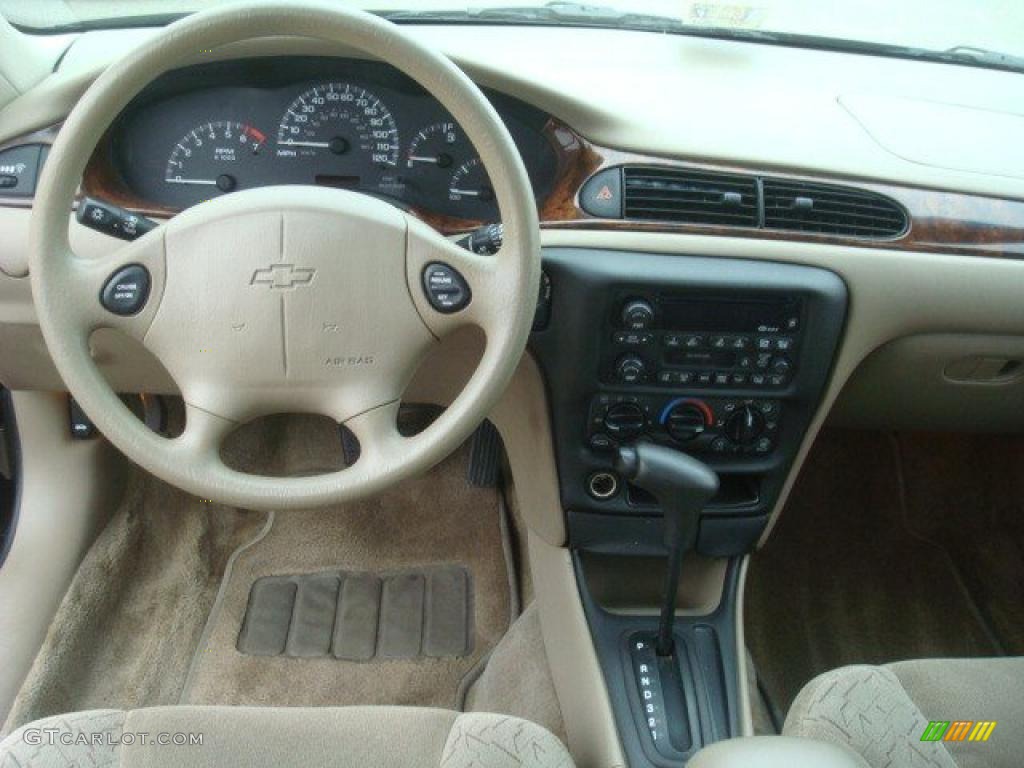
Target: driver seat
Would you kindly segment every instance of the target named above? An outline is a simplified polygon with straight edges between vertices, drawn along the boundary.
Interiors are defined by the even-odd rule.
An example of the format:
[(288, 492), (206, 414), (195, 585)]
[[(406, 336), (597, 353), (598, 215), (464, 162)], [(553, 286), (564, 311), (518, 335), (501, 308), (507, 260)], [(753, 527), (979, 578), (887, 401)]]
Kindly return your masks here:
[(572, 768), (573, 762), (560, 740), (539, 725), (514, 717), (484, 713), (463, 713), (438, 709), (385, 706), (326, 708), (280, 708), (171, 706), (131, 710), (92, 710), (56, 716), (33, 722), (13, 732), (0, 745), (0, 768), (273, 768), (499, 768)]

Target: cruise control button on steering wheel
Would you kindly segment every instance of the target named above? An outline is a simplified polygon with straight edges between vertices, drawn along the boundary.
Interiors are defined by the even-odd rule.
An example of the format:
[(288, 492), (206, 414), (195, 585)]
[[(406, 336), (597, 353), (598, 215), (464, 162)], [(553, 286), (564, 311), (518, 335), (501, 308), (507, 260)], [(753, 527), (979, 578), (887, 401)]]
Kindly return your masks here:
[(112, 313), (123, 316), (129, 316), (139, 313), (145, 305), (149, 295), (151, 282), (149, 272), (144, 266), (137, 264), (132, 264), (117, 270), (108, 280), (104, 286), (100, 298), (102, 306)]
[(467, 283), (461, 274), (451, 266), (436, 262), (430, 264), (424, 269), (423, 278), (423, 284), (427, 299), (433, 308), (439, 312), (446, 314), (454, 313), (465, 308), (471, 300), (471, 292)]

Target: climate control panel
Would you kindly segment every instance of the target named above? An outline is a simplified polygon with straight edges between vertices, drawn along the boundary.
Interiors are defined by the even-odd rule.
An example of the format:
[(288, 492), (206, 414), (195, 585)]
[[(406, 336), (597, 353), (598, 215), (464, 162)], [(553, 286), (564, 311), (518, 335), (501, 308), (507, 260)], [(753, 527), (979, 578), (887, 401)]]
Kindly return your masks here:
[(776, 399), (733, 397), (707, 397), (700, 395), (676, 394), (670, 395), (621, 393), (597, 394), (590, 403), (587, 424), (587, 444), (595, 451), (614, 451), (618, 445), (643, 437), (693, 453), (705, 453), (727, 455), (768, 455), (776, 447), (782, 415), (782, 402)]

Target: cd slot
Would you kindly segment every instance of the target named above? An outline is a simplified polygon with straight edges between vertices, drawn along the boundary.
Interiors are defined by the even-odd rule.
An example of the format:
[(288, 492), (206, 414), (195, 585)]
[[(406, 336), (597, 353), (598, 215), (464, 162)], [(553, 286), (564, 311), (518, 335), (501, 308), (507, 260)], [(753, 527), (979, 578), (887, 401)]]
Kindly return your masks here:
[(706, 368), (732, 368), (736, 366), (737, 353), (728, 351), (702, 350), (693, 350), (689, 349), (675, 350), (665, 350), (664, 357), (666, 364), (673, 366), (684, 366)]

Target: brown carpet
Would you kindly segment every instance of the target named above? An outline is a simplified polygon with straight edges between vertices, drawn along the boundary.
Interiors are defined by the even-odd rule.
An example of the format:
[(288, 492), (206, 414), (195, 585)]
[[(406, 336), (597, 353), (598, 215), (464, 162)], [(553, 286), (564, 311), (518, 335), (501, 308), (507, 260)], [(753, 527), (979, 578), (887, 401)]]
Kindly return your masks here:
[(803, 685), (817, 674), (848, 663), (880, 663), (925, 657), (970, 657), (999, 655), (1004, 647), (1018, 649), (1024, 625), (1019, 593), (1024, 577), (1020, 530), (1021, 511), (1020, 446), (1010, 452), (1001, 438), (893, 436), (877, 432), (826, 430), (820, 435), (807, 460), (779, 522), (764, 549), (752, 556), (745, 598), (746, 635), (762, 684), (774, 707), (783, 714)]
[[(509, 628), (512, 604), (497, 490), (470, 487), (466, 481), (469, 450), (465, 446), (433, 470), (369, 501), (316, 510), (268, 515), (205, 503), (140, 472), (133, 474), (121, 506), (85, 558), (55, 618), (42, 649), (14, 705), (4, 732), (43, 716), (91, 708), (125, 708), (186, 703), (298, 706), (306, 705), (393, 704), (457, 707), (462, 681), (486, 657)], [(351, 662), (328, 659), (246, 657), (235, 649), (251, 586), (261, 576), (336, 570), (377, 572), (453, 564), (472, 573), (473, 622), (470, 654), (459, 658)], [(226, 459), (240, 468), (285, 475), (316, 473), (343, 467), (338, 429), (331, 421), (302, 415), (263, 419), (238, 432), (225, 448)]]
[(204, 503), (136, 470), (131, 475), (121, 505), (87, 554), (73, 580), (6, 722), (4, 732), (44, 716), (94, 708), (150, 706), (178, 701), (195, 648), (216, 595), (228, 558), (236, 548), (258, 535), (267, 516)]
[[(465, 482), (469, 450), (466, 446), (426, 475), (409, 481), (371, 500), (321, 509), (277, 514), (267, 535), (237, 558), (204, 642), (198, 650), (191, 680), (182, 703), (203, 704), (298, 706), (332, 706), (356, 704), (388, 704), (457, 707), (460, 682), (506, 633), (510, 624), (509, 581), (503, 554), (497, 490), (472, 488)], [(402, 659), (355, 662), (326, 658), (251, 657), (238, 652), (236, 644), (253, 583), (261, 577), (337, 570), (377, 572), (443, 564), (459, 565), (471, 572), (474, 589), (474, 627), (471, 654), (457, 658)]]
[(979, 610), (1007, 655), (1024, 655), (1024, 439), (1015, 436), (928, 434), (898, 434), (896, 438), (904, 471), (909, 523), (914, 531), (946, 550)]

